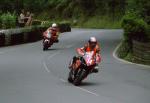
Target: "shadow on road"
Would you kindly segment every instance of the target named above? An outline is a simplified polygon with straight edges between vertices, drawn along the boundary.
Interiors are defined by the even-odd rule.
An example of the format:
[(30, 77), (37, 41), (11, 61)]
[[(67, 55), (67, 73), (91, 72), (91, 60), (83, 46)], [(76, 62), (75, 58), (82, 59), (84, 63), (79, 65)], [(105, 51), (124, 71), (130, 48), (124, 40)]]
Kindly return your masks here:
[(50, 48), (46, 51), (51, 51), (60, 50), (60, 48)]
[(83, 82), (78, 86), (82, 87), (85, 86), (83, 87), (88, 86), (97, 86), (101, 84), (94, 82)]
[(49, 49), (45, 51), (51, 51), (62, 50), (62, 48), (49, 48)]
[[(83, 82), (78, 86), (81, 87), (94, 86), (98, 86), (102, 84), (100, 83), (96, 82), (98, 83), (94, 82)], [(67, 82), (63, 82), (63, 85), (68, 86), (74, 85), (71, 83)], [(61, 84), (62, 86), (62, 83)]]

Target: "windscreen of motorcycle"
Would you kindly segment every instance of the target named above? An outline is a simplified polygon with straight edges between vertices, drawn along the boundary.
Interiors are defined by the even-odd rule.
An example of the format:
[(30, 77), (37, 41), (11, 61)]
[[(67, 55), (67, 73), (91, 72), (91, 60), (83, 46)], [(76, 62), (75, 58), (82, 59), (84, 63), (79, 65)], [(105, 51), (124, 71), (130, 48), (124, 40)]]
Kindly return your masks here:
[(83, 57), (88, 67), (89, 66), (90, 66), (94, 64), (94, 60), (93, 55), (94, 55), (94, 51), (89, 51), (91, 52), (86, 52), (84, 56)]
[(50, 39), (51, 35), (50, 31), (48, 31), (46, 36), (47, 36), (48, 39), (49, 37)]

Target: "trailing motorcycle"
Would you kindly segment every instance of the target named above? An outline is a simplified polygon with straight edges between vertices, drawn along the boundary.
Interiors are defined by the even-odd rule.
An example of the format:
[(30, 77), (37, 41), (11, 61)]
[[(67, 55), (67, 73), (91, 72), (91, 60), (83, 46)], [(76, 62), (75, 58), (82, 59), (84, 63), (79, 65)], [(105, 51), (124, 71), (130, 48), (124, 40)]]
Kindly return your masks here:
[(56, 36), (52, 36), (51, 38), (51, 33), (49, 32), (44, 32), (43, 35), (43, 51), (48, 50), (48, 48), (52, 46), (54, 42), (55, 43), (58, 43), (58, 37)]

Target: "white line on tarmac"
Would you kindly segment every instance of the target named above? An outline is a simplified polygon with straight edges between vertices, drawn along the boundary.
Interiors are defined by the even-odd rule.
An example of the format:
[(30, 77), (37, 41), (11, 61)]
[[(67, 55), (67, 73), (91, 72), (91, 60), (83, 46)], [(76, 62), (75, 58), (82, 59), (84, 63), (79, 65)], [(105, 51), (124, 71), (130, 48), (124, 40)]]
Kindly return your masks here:
[(133, 63), (125, 60), (123, 59), (119, 59), (121, 58), (117, 57), (116, 53), (120, 46), (121, 46), (121, 41), (118, 46), (117, 44), (117, 46), (113, 52), (113, 54), (112, 54), (114, 58), (118, 60), (119, 61), (129, 64), (133, 64), (139, 66), (145, 67), (146, 68), (150, 68), (150, 66), (142, 64)]
[(65, 80), (61, 78), (60, 80), (63, 82), (68, 82), (66, 81)]
[[(90, 94), (97, 96), (100, 96), (98, 94), (90, 91), (86, 89), (76, 86), (73, 87), (77, 87), (75, 88), (79, 89)], [(61, 78), (60, 81), (61, 79), (61, 81), (66, 83), (68, 81), (65, 81), (65, 80)]]
[(76, 86), (76, 88), (77, 88), (85, 92), (95, 95), (96, 96), (100, 96), (98, 94), (90, 91), (86, 89), (79, 87)]
[[(45, 62), (46, 61), (43, 61), (43, 65), (46, 71), (49, 72), (50, 72), (50, 71), (47, 66)], [(53, 54), (48, 57), (48, 60), (55, 56), (56, 55), (60, 53), (59, 51)]]
[(60, 53), (60, 51), (58, 51), (48, 57), (48, 60)]
[(74, 46), (76, 44), (69, 44), (71, 45), (67, 45), (66, 48), (70, 48)]
[(47, 72), (51, 72), (50, 71), (47, 66), (45, 62), (43, 62), (44, 67)]

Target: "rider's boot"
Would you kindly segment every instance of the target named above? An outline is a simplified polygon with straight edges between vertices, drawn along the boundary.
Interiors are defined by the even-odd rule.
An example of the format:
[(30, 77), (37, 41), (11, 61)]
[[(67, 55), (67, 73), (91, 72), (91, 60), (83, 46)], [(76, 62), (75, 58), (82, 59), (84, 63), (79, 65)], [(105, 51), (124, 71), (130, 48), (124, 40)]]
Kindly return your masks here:
[(98, 73), (99, 69), (98, 71), (99, 68), (97, 63), (96, 65), (92, 71), (92, 73)]

